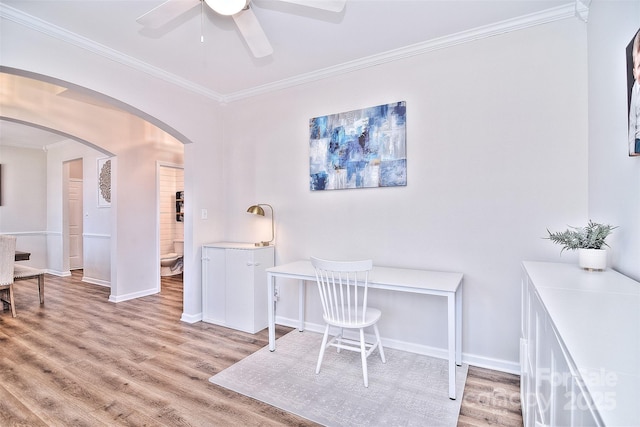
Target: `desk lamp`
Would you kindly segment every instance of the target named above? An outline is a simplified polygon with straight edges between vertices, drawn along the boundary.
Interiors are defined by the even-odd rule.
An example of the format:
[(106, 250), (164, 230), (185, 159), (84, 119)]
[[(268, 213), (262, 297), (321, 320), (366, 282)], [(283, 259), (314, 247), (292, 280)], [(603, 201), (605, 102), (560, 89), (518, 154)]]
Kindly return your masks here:
[(273, 242), (274, 238), (274, 212), (272, 206), (268, 204), (257, 204), (249, 207), (247, 210), (248, 213), (254, 214), (262, 216), (265, 216), (265, 212), (262, 206), (268, 206), (271, 210), (272, 224), (272, 236), (270, 241), (255, 242), (255, 246), (259, 247), (266, 246), (270, 246), (271, 242)]

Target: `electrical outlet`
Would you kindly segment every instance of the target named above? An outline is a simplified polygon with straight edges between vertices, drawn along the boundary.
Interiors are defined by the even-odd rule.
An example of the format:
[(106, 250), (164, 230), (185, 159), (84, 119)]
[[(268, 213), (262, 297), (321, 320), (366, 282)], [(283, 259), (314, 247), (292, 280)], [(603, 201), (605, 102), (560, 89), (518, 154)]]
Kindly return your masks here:
[(207, 209), (201, 209), (201, 219), (206, 220), (208, 217), (208, 213)]
[(274, 301), (278, 301), (280, 293), (279, 292), (279, 288), (277, 284), (274, 289)]

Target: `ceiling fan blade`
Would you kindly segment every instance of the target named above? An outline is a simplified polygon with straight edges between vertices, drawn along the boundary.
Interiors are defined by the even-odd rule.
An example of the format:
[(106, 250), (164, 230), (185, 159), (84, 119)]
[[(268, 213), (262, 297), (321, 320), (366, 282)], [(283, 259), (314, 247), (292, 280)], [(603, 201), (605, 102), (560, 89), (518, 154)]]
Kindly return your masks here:
[(325, 10), (335, 12), (339, 12), (343, 10), (346, 4), (346, 0), (281, 0), (279, 1), (296, 4), (313, 8)]
[(201, 0), (168, 0), (137, 18), (136, 21), (146, 27), (155, 29), (161, 27), (170, 21), (194, 7), (200, 4)]
[(273, 49), (257, 18), (251, 9), (252, 8), (247, 8), (232, 16), (237, 26), (254, 56), (258, 58), (270, 55), (273, 53)]

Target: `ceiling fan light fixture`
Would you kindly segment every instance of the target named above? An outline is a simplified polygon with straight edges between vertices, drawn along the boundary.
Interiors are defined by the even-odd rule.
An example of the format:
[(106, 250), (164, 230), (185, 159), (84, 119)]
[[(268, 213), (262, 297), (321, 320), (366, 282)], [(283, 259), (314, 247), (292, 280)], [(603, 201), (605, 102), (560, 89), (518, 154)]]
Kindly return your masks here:
[(204, 0), (207, 5), (217, 13), (223, 15), (228, 16), (236, 14), (245, 8), (249, 2), (249, 0)]

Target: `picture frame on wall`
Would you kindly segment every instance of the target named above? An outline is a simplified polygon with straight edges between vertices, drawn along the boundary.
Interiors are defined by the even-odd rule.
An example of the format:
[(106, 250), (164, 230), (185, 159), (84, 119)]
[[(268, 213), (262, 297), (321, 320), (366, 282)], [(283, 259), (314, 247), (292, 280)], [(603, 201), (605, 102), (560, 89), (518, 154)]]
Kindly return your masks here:
[(637, 30), (626, 48), (627, 78), (628, 119), (628, 142), (629, 156), (640, 156), (640, 29)]
[(361, 188), (407, 186), (406, 129), (406, 101), (401, 101), (367, 108), (312, 118), (309, 122), (310, 144), (309, 164), (310, 168), (310, 191), (316, 191)]
[(107, 158), (102, 158), (97, 160), (98, 187), (97, 191), (98, 201), (98, 207), (110, 207), (111, 203), (111, 159)]

